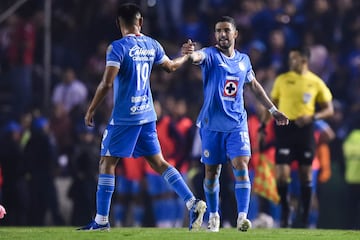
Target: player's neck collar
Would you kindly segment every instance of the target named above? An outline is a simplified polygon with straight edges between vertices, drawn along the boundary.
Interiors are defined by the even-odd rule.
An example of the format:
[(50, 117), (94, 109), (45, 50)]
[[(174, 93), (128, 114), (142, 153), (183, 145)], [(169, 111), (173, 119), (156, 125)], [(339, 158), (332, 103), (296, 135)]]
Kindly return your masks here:
[(135, 37), (142, 36), (144, 35), (142, 33), (138, 34), (132, 33), (128, 33), (130, 34), (127, 34), (123, 37), (131, 36)]
[(235, 52), (236, 52), (234, 48), (233, 51), (231, 55), (232, 56), (228, 56), (224, 53), (223, 52), (219, 46), (217, 45), (215, 45), (215, 46), (221, 54), (225, 57), (229, 59), (231, 59), (235, 57)]
[(228, 56), (219, 49), (220, 53), (225, 57), (229, 59), (231, 59), (235, 57), (235, 49), (232, 53), (231, 56)]

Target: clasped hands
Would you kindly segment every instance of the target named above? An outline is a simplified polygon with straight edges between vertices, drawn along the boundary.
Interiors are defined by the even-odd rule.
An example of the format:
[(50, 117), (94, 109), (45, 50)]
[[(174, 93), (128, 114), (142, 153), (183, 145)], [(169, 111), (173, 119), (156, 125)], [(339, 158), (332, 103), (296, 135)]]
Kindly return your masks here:
[(186, 55), (191, 55), (195, 50), (195, 42), (191, 42), (193, 41), (190, 39), (185, 43), (183, 44), (181, 49), (181, 53), (183, 56)]

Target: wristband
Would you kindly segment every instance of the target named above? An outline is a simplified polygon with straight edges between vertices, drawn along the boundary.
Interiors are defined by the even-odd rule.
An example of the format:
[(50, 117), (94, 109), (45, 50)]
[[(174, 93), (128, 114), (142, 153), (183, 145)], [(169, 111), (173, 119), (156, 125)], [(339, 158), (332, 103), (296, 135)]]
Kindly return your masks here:
[(269, 112), (272, 116), (277, 110), (276, 106), (273, 105), (272, 107), (268, 109)]

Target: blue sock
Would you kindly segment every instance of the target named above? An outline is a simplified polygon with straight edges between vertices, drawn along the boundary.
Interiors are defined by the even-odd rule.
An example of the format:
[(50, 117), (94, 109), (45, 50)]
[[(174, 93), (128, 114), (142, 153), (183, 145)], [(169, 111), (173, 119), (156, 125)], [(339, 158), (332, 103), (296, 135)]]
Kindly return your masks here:
[(312, 227), (316, 227), (317, 225), (318, 220), (319, 216), (319, 213), (317, 209), (312, 209), (310, 210), (309, 219), (309, 225)]
[(235, 195), (237, 203), (238, 211), (238, 213), (243, 212), (247, 214), (248, 213), (250, 197), (251, 186), (250, 181), (246, 180), (242, 181), (235, 181)]
[(182, 198), (185, 203), (190, 200), (194, 198), (194, 196), (180, 174), (175, 168), (170, 166), (167, 170), (164, 171), (162, 175), (165, 180), (178, 195), (178, 196)]
[(115, 185), (115, 178), (113, 175), (105, 174), (100, 174), (99, 177), (98, 181), (97, 198), (97, 214), (104, 216), (109, 216), (110, 206), (112, 195), (114, 191)]
[(144, 214), (144, 207), (140, 205), (135, 205), (134, 208), (134, 222), (135, 226), (141, 227), (140, 226), (142, 225)]
[(219, 208), (219, 195), (220, 189), (219, 180), (217, 179), (212, 180), (206, 179), (205, 178), (203, 185), (205, 196), (209, 212), (212, 213), (218, 212)]

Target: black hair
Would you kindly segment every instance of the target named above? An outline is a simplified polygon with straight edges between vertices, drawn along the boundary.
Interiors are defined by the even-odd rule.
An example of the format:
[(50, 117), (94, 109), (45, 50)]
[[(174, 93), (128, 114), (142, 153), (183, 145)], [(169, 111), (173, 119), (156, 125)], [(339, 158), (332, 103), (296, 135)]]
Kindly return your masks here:
[(290, 52), (294, 51), (300, 53), (301, 56), (306, 58), (309, 59), (310, 59), (311, 55), (310, 49), (308, 47), (302, 46), (300, 47), (295, 47), (290, 49)]
[(127, 25), (129, 26), (134, 24), (134, 21), (139, 15), (141, 18), (142, 14), (140, 8), (138, 5), (131, 3), (127, 3), (120, 5), (117, 12), (117, 22), (119, 18)]
[(229, 16), (223, 16), (219, 17), (216, 21), (216, 23), (223, 22), (227, 22), (233, 25), (234, 29), (236, 29), (236, 24), (235, 19)]

